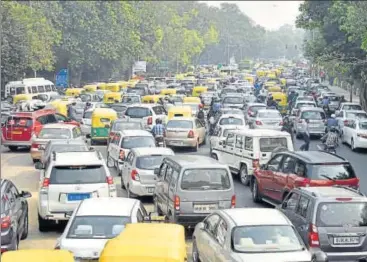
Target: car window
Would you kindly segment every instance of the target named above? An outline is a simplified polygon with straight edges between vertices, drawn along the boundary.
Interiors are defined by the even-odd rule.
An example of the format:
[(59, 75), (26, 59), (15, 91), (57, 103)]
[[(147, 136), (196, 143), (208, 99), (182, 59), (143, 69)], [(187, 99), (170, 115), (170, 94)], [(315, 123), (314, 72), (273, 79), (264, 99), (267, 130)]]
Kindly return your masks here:
[(292, 157), (288, 156), (284, 159), (282, 166), (282, 172), (286, 174), (295, 174), (296, 163), (296, 159)]
[(235, 147), (241, 149), (243, 148), (243, 140), (244, 140), (242, 135), (237, 135), (236, 138), (236, 142)]
[(152, 114), (151, 112), (148, 108), (142, 107), (130, 107), (125, 111), (125, 115), (130, 117), (131, 118), (142, 118), (153, 115)]
[(181, 189), (184, 190), (191, 191), (214, 190), (226, 190), (230, 189), (231, 185), (230, 174), (226, 169), (212, 168), (207, 168), (203, 169), (202, 168), (198, 169), (186, 169), (182, 175), (181, 184)]
[(217, 227), (215, 237), (216, 235), (216, 240), (217, 240), (219, 244), (223, 246), (224, 242), (225, 243), (228, 227), (227, 228), (227, 223), (222, 219), (221, 219)]
[(168, 182), (169, 184), (171, 181), (173, 172), (173, 168), (169, 165), (168, 164), (164, 180)]
[(167, 129), (173, 128), (188, 129), (193, 129), (193, 122), (190, 120), (170, 120), (169, 122), (168, 120), (167, 126), (166, 124)]
[[(67, 118), (64, 116), (60, 114), (55, 114), (55, 116), (58, 122), (60, 121), (67, 122)], [(89, 113), (92, 114), (92, 112)]]
[(285, 209), (289, 211), (295, 211), (296, 209), (297, 204), (299, 199), (299, 194), (294, 192), (291, 192), (287, 197), (285, 201), (287, 204), (286, 208)]
[(167, 164), (165, 163), (164, 162), (161, 166), (159, 174), (160, 177), (163, 178), (165, 177), (165, 175), (167, 168)]
[(43, 128), (40, 132), (38, 136), (38, 138), (45, 139), (70, 139), (71, 137), (71, 130), (68, 128)]
[(106, 179), (107, 175), (104, 167), (100, 165), (84, 165), (80, 166), (54, 166), (51, 171), (50, 180), (50, 184), (89, 184), (102, 183), (106, 183)]
[(125, 136), (122, 140), (120, 146), (121, 148), (128, 149), (136, 148), (141, 147), (155, 147), (155, 141), (153, 136)]
[(177, 170), (173, 170), (171, 183), (170, 184), (170, 189), (174, 190), (176, 187), (178, 179), (179, 173)]
[(349, 163), (345, 164), (341, 163), (342, 164), (337, 164), (334, 163), (330, 164), (319, 164), (311, 165), (311, 169), (309, 173), (309, 175), (311, 179), (320, 180), (340, 180), (351, 179), (356, 177), (355, 173), (352, 167)]
[(251, 151), (253, 150), (253, 138), (251, 137), (245, 137), (245, 149)]
[(219, 125), (242, 125), (244, 124), (242, 119), (238, 118), (230, 117), (226, 118), (222, 118), (219, 123)]
[(211, 215), (204, 221), (204, 229), (209, 233), (214, 236), (215, 234), (215, 230), (218, 223), (220, 219), (219, 215), (215, 214)]
[(226, 140), (226, 145), (230, 146), (234, 146), (235, 136), (235, 134), (231, 133), (229, 133)]
[(156, 115), (162, 115), (166, 114), (166, 112), (163, 106), (156, 106), (151, 108), (153, 109), (153, 110)]
[(280, 170), (279, 169), (279, 166), (281, 161), (283, 157), (283, 155), (278, 155), (274, 157), (268, 162), (267, 169), (267, 170), (276, 171)]
[(287, 138), (285, 137), (270, 137), (266, 138), (260, 138), (259, 142), (260, 144), (260, 151), (263, 152), (273, 152), (273, 150), (279, 147), (281, 147), (288, 148), (287, 143)]
[(310, 202), (311, 201), (307, 198), (303, 196), (301, 196), (298, 207), (297, 206), (297, 210), (296, 213), (305, 218), (307, 217), (307, 213)]

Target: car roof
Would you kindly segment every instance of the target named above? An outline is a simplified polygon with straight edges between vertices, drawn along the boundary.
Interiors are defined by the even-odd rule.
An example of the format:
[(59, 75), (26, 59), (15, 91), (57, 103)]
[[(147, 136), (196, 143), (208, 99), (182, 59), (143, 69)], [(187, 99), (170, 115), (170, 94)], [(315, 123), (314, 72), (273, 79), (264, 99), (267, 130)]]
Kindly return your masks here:
[(145, 130), (124, 130), (122, 131), (118, 131), (124, 136), (151, 136), (153, 135), (149, 132)]
[(84, 140), (72, 139), (59, 139), (57, 140), (51, 140), (50, 139), (49, 144), (54, 145), (70, 145), (68, 144), (75, 145), (83, 145), (87, 146), (87, 145)]
[(259, 112), (261, 113), (262, 112), (275, 112), (279, 113), (279, 111), (275, 109), (269, 109), (265, 108), (267, 109), (260, 109), (256, 112), (260, 113)]
[(266, 107), (266, 105), (262, 103), (249, 103), (248, 102), (247, 107), (256, 106), (261, 106)]
[(366, 115), (366, 111), (362, 110), (341, 110), (344, 111), (347, 113), (365, 113)]
[(314, 111), (323, 112), (325, 111), (321, 108), (317, 107), (302, 107), (301, 106), (300, 111)]
[(322, 151), (298, 151), (290, 152), (292, 151), (288, 151), (284, 152), (280, 152), (279, 154), (285, 154), (297, 157), (301, 159), (305, 162), (313, 164), (319, 164), (338, 163), (349, 163), (347, 160), (337, 155), (336, 155)]
[(53, 158), (56, 166), (65, 166), (70, 165), (74, 166), (87, 165), (93, 165), (97, 164), (99, 165), (104, 163), (103, 159), (100, 153), (101, 152), (93, 151), (87, 151), (83, 152), (80, 151), (76, 152), (61, 152), (55, 153), (55, 158)]
[(280, 211), (276, 209), (264, 208), (236, 208), (234, 209), (226, 209), (218, 212), (222, 212), (235, 222), (236, 226), (241, 226), (262, 225), (291, 225), (291, 223)]
[(174, 121), (193, 121), (196, 119), (193, 117), (175, 117), (171, 119), (167, 122)]
[(132, 209), (140, 202), (139, 200), (120, 197), (114, 198), (103, 197), (99, 198), (91, 198), (83, 200), (80, 205), (77, 211), (76, 216), (131, 216)]
[(206, 167), (206, 168), (210, 167), (221, 168), (226, 168), (227, 170), (227, 165), (220, 164), (218, 161), (209, 157), (200, 155), (176, 155), (172, 156), (168, 156), (167, 158), (172, 160), (180, 165), (185, 166), (183, 167), (200, 168)]
[(231, 133), (237, 134), (240, 135), (244, 135), (256, 137), (279, 137), (279, 136), (283, 137), (290, 136), (290, 134), (286, 132), (276, 130), (266, 129), (249, 129), (243, 128), (245, 129), (240, 129), (231, 131)]
[(329, 187), (309, 187), (297, 188), (301, 191), (303, 191), (308, 193), (315, 197), (326, 198), (336, 198), (351, 197), (364, 198), (367, 202), (367, 198), (361, 193), (351, 188), (340, 186), (333, 186)]
[(222, 114), (220, 117), (220, 119), (225, 118), (241, 118), (241, 119), (245, 116), (242, 114), (243, 115), (237, 114)]
[(138, 156), (156, 155), (174, 155), (173, 149), (160, 147), (155, 148), (149, 147), (142, 147), (140, 148), (133, 148), (131, 151), (135, 153)]
[(133, 104), (132, 104), (128, 106), (128, 108), (135, 107), (151, 108), (155, 106), (162, 106), (159, 104), (153, 103), (149, 104), (137, 103)]
[(68, 129), (72, 129), (76, 126), (75, 125), (63, 123), (51, 123), (53, 124), (48, 124), (43, 126), (42, 129), (47, 129), (51, 128), (56, 129), (54, 128), (66, 129), (64, 128)]

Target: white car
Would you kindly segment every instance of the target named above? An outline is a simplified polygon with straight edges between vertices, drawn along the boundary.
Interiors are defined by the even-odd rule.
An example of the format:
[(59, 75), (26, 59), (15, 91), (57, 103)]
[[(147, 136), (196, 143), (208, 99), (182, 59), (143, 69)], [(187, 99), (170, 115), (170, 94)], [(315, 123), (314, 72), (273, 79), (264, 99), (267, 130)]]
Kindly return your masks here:
[(175, 155), (171, 148), (149, 148), (133, 148), (129, 153), (126, 158), (121, 171), (121, 187), (126, 189), (128, 198), (131, 198), (133, 196), (152, 196), (154, 192), (156, 180), (155, 181), (154, 169), (159, 167), (162, 163), (162, 159), (166, 156)]
[(299, 110), (303, 107), (317, 107), (317, 106), (316, 102), (312, 101), (301, 101), (303, 100), (296, 102), (293, 108), (292, 109), (291, 114), (291, 118), (294, 118), (297, 114)]
[(347, 124), (351, 121), (355, 120), (356, 119), (367, 119), (367, 114), (365, 111), (361, 110), (340, 110), (334, 119), (338, 120), (338, 124), (339, 130), (341, 130), (342, 131), (345, 124)]
[(311, 255), (304, 244), (301, 238), (292, 224), (286, 216), (276, 209), (260, 208), (238, 208), (234, 209), (227, 209), (215, 211), (207, 217), (201, 222), (196, 225), (193, 237), (192, 258), (193, 262), (204, 261), (202, 262), (212, 261), (225, 262), (229, 261), (234, 262), (270, 262), (287, 261), (300, 262), (311, 261)]
[(92, 114), (94, 109), (89, 109), (85, 111), (81, 120), (81, 124), (80, 127), (83, 135), (90, 137), (91, 133), (91, 124)]
[(217, 147), (220, 141), (221, 141), (225, 140), (229, 131), (232, 131), (238, 129), (243, 129), (247, 128), (247, 126), (239, 125), (227, 125), (225, 126), (220, 126), (215, 129), (211, 137), (210, 138), (210, 152), (212, 152), (213, 148)]
[(348, 122), (343, 128), (342, 142), (350, 145), (352, 150), (354, 151), (358, 148), (367, 148), (367, 120), (353, 120), (355, 121)]
[(139, 121), (137, 122), (143, 121), (144, 124), (146, 129), (151, 130), (152, 128), (155, 124), (157, 119), (161, 119), (163, 123), (165, 123), (167, 118), (167, 114), (166, 110), (162, 105), (156, 104), (133, 104), (128, 106), (128, 107), (124, 113), (124, 118), (128, 118), (131, 121)]
[(243, 114), (239, 115), (231, 114), (225, 114), (221, 115), (217, 122), (216, 128), (223, 127), (221, 126), (233, 125), (231, 126), (235, 125), (239, 126), (240, 125), (245, 126), (245, 119)]
[(139, 200), (123, 198), (96, 198), (83, 200), (74, 211), (62, 235), (57, 240), (55, 249), (67, 250), (72, 252), (77, 262), (98, 260), (100, 254), (108, 240), (117, 236), (123, 231), (127, 223), (134, 223), (143, 222), (144, 218), (148, 216), (147, 212), (142, 204)]

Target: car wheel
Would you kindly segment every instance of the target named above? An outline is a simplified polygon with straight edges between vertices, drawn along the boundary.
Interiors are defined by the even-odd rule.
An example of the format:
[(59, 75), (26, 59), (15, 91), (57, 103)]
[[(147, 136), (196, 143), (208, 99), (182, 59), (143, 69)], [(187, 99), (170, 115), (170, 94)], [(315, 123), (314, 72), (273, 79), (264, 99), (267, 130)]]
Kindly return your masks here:
[(129, 186), (128, 184), (126, 188), (127, 194), (127, 198), (133, 198), (136, 196), (130, 191)]
[(13, 151), (17, 151), (18, 147), (16, 146), (9, 146), (10, 151), (15, 152)]
[(199, 252), (198, 251), (197, 247), (196, 240), (193, 241), (192, 254), (192, 261), (195, 262), (200, 262)]
[(199, 148), (199, 141), (197, 141), (196, 145), (193, 149), (194, 152), (197, 152)]
[(21, 236), (21, 240), (23, 240), (27, 238), (29, 229), (29, 225), (28, 210), (27, 212), (24, 219), (24, 226), (23, 231)]
[(250, 181), (250, 178), (247, 171), (247, 167), (246, 165), (242, 165), (240, 171), (240, 179), (241, 183), (245, 185), (246, 186), (248, 186)]
[(202, 144), (202, 145), (206, 145), (206, 138), (207, 138), (205, 134)]
[(216, 154), (211, 154), (212, 158), (218, 161), (218, 158)]
[(154, 204), (154, 209), (156, 213), (157, 211), (158, 216), (163, 216), (163, 212), (161, 210), (158, 205), (156, 197), (155, 196), (153, 200)]
[(354, 143), (354, 139), (352, 137), (351, 142), (351, 149), (352, 151), (356, 151), (356, 148)]
[(123, 178), (122, 173), (119, 172), (119, 176), (121, 176), (121, 188), (124, 189), (125, 189), (124, 181)]
[(15, 251), (19, 249), (19, 241), (18, 237), (14, 237), (14, 238), (13, 242), (11, 246), (12, 246), (12, 249), (11, 250)]
[(252, 184), (252, 198), (255, 203), (260, 203), (261, 201), (260, 192), (259, 194), (258, 184), (256, 179), (255, 178)]
[(50, 223), (49, 221), (44, 219), (38, 214), (38, 218), (39, 230), (41, 232), (45, 232), (49, 231), (50, 227)]

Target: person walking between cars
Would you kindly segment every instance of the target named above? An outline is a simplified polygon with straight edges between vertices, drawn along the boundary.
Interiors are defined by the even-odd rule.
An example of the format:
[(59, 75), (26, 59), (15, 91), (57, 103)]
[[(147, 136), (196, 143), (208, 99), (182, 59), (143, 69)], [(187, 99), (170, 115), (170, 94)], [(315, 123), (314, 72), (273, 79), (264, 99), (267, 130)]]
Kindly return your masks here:
[(281, 131), (283, 131), (289, 133), (291, 137), (293, 143), (293, 137), (292, 126), (290, 121), (288, 117), (285, 117), (283, 121), (283, 125), (281, 129)]
[(70, 120), (78, 121), (76, 117), (76, 103), (75, 101), (73, 102), (72, 103), (68, 105), (68, 118), (72, 119)]
[(309, 149), (310, 140), (309, 125), (309, 119), (306, 119), (304, 123), (303, 121), (303, 131), (304, 129), (303, 136), (304, 143), (305, 144), (301, 145), (300, 150), (303, 151), (308, 151)]

